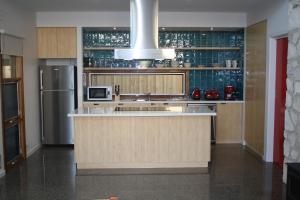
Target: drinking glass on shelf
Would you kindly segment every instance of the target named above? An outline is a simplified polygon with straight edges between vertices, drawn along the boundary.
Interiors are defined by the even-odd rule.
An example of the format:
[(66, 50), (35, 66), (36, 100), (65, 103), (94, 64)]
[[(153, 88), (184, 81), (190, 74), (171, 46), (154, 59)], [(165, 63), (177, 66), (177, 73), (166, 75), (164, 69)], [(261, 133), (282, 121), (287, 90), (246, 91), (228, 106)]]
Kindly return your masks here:
[(106, 32), (105, 35), (105, 44), (104, 45), (108, 47), (112, 46), (111, 45), (111, 33), (110, 32)]
[(182, 33), (178, 33), (177, 36), (177, 44), (179, 48), (182, 48), (184, 45), (184, 34)]
[(122, 33), (118, 32), (115, 33), (116, 38), (115, 45), (117, 47), (121, 47), (122, 35)]
[(87, 33), (86, 34), (86, 47), (88, 48), (92, 47), (92, 34), (93, 33), (89, 32)]
[(113, 47), (117, 46), (117, 42), (118, 38), (117, 39), (117, 34), (118, 33), (115, 32), (111, 33), (111, 46)]
[(173, 48), (175, 48), (179, 45), (177, 44), (178, 42), (178, 34), (175, 32), (174, 32), (170, 33), (170, 35), (171, 45), (169, 45)]
[(183, 40), (184, 39), (183, 43), (184, 42), (183, 46), (186, 47), (191, 47), (191, 43), (193, 38), (192, 39), (192, 34), (188, 32), (187, 32), (183, 34), (184, 36)]
[(91, 43), (92, 43), (91, 47), (97, 47), (98, 36), (97, 33), (93, 32), (92, 34), (92, 38)]
[(104, 38), (104, 34), (99, 32), (98, 35), (98, 47), (100, 47), (104, 46), (105, 43)]
[(130, 33), (124, 33), (123, 37), (124, 35), (124, 42), (123, 40), (124, 47), (130, 47)]
[(229, 43), (230, 47), (235, 47), (236, 45), (236, 35), (235, 34), (231, 34)]
[(171, 33), (166, 32), (164, 35), (164, 46), (162, 47), (170, 47), (171, 45), (171, 36), (172, 38)]

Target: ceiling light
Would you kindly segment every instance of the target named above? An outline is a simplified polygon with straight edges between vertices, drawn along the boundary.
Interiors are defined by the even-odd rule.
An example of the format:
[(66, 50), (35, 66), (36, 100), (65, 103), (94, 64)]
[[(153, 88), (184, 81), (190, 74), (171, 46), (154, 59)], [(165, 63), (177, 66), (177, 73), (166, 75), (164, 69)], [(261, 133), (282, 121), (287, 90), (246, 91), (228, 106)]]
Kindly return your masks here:
[(117, 30), (117, 27), (113, 27), (113, 30)]

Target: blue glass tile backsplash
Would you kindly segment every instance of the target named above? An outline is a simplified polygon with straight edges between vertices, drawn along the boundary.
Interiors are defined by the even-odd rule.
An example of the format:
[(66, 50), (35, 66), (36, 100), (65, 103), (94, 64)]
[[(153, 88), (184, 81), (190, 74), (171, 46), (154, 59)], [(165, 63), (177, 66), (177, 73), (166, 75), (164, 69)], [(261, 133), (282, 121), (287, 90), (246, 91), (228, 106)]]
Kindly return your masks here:
[[(181, 67), (186, 62), (191, 63), (192, 67), (204, 66), (209, 67), (218, 66), (225, 67), (227, 60), (237, 60), (238, 69), (232, 70), (190, 70), (189, 77), (190, 95), (195, 87), (201, 89), (203, 98), (205, 90), (211, 89), (215, 89), (219, 91), (222, 97), (224, 97), (224, 86), (231, 85), (236, 88), (237, 92), (236, 96), (238, 100), (243, 100), (244, 62), (244, 30), (236, 31), (161, 31), (159, 34), (159, 46), (163, 48), (176, 48), (176, 59)], [(109, 49), (101, 50), (101, 48), (114, 47), (130, 47), (130, 35), (129, 31), (99, 31), (88, 28), (83, 30), (83, 48), (84, 46), (83, 57), (84, 67), (107, 67), (111, 68), (126, 67), (136, 67), (137, 61), (132, 61), (118, 60), (114, 59), (114, 54), (113, 49)], [(170, 59), (163, 61), (153, 61), (152, 66), (153, 68), (156, 62), (164, 62), (166, 67), (170, 67)]]
[(234, 86), (237, 91), (236, 95), (236, 99), (239, 100), (243, 100), (243, 71), (241, 70), (206, 70), (202, 71), (196, 70), (192, 70), (189, 75), (190, 93), (191, 95), (193, 90), (196, 87), (200, 89), (201, 91), (201, 96), (203, 97), (206, 90), (213, 89), (219, 90), (222, 100), (224, 96), (224, 87), (228, 85)]

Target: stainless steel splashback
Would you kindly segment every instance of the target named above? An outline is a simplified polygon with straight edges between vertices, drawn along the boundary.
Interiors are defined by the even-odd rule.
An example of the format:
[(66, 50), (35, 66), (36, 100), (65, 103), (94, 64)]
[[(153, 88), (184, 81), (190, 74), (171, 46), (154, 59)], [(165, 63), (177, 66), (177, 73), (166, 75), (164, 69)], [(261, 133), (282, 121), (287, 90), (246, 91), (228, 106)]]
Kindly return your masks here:
[(118, 59), (132, 60), (133, 59), (156, 59), (160, 60), (165, 59), (171, 59), (175, 58), (175, 49), (158, 49), (158, 0), (130, 0), (130, 21), (131, 27), (130, 31), (131, 35), (131, 49), (115, 49), (115, 58)]

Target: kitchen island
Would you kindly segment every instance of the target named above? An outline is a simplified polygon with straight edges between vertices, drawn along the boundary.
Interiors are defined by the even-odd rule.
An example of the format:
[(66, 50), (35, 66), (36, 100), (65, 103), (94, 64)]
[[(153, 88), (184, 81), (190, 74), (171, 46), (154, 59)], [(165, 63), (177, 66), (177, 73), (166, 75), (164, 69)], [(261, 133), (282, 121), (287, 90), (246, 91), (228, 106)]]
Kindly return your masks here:
[(206, 106), (201, 106), (188, 106), (140, 107), (122, 107), (86, 108), (80, 109), (69, 115), (74, 121), (74, 139), (75, 159), (78, 170), (85, 169), (148, 168), (188, 168), (207, 167), (210, 159), (211, 116), (217, 115)]

